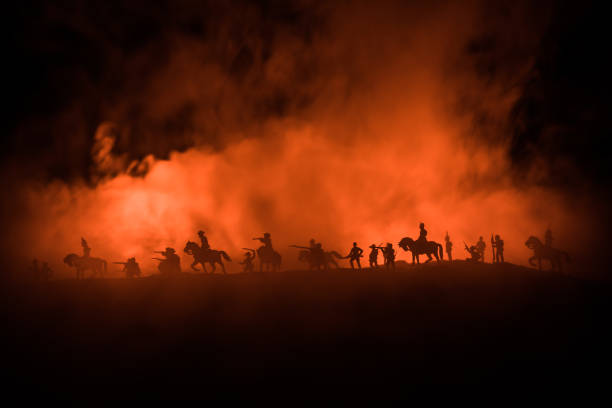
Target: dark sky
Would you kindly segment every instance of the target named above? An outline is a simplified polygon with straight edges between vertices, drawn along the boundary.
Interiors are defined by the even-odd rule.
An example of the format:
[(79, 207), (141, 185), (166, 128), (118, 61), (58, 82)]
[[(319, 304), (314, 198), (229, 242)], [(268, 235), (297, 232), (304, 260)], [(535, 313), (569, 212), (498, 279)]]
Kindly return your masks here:
[[(109, 107), (129, 93), (137, 93), (163, 64), (178, 38), (219, 45), (208, 54), (238, 82), (251, 67), (254, 58), (265, 58), (281, 32), (289, 30), (306, 45), (315, 34), (325, 33), (327, 9), (320, 4), (307, 2), (162, 2), (88, 2), (80, 1), (42, 2), (19, 2), (4, 11), (9, 30), (5, 82), (6, 115), (4, 132), (8, 140), (2, 152), (4, 162), (17, 161), (31, 175), (66, 178), (87, 176), (90, 140), (99, 122), (108, 118), (129, 120), (132, 134), (144, 134), (164, 130), (179, 134), (191, 126), (190, 117), (193, 106), (185, 105), (161, 118), (152, 119), (135, 103), (124, 112), (109, 113)], [(494, 22), (510, 18), (510, 24), (526, 24), (526, 35), (538, 36), (538, 46), (520, 50), (521, 43), (509, 43), (495, 29), (475, 39), (465, 53), (473, 57), (475, 70), (483, 77), (501, 78), (513, 63), (510, 58), (531, 59), (535, 62), (528, 75), (521, 78), (522, 93), (508, 121), (513, 139), (510, 154), (518, 171), (536, 155), (544, 157), (552, 169), (540, 183), (580, 185), (585, 178), (605, 189), (608, 185), (609, 154), (604, 145), (610, 133), (610, 65), (608, 55), (606, 14), (596, 2), (538, 2), (537, 6), (521, 6), (521, 16), (511, 15), (516, 2), (501, 2), (483, 7), (485, 17)], [(258, 110), (249, 112), (244, 121), (294, 113), (316, 96), (308, 93), (288, 95), (277, 89), (257, 97)], [(182, 150), (195, 143), (187, 137), (178, 137), (149, 144), (133, 140), (117, 147), (139, 157), (152, 153), (162, 158), (172, 149)], [(264, 48), (255, 50), (249, 47), (249, 35), (259, 39)], [(216, 130), (210, 128), (208, 143), (216, 147), (223, 143), (215, 138)], [(314, 73), (294, 73), (297, 81), (308, 81), (308, 75), (316, 75), (316, 66), (312, 66)], [(143, 56), (140, 61), (134, 61), (134, 54)]]

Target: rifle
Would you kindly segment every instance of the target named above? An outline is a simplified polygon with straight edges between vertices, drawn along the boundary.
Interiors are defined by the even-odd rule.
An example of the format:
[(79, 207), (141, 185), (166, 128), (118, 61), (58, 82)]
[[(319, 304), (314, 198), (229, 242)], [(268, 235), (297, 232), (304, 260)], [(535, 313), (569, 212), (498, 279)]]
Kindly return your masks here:
[(466, 251), (468, 251), (468, 253), (471, 253), (469, 249), (469, 248), (465, 242), (466, 241), (463, 241), (465, 246)]
[(496, 262), (495, 251), (495, 247), (494, 236), (495, 235), (491, 234), (491, 242), (492, 254), (493, 258), (492, 259), (492, 263), (494, 263)]
[(165, 254), (165, 251), (153, 251), (154, 253)]
[(297, 248), (302, 249), (312, 250), (311, 249), (313, 248), (301, 246), (295, 245), (289, 245), (289, 247)]
[(129, 262), (113, 262), (113, 264), (118, 264), (125, 265)]
[(249, 251), (256, 252), (256, 250), (249, 248), (244, 248), (244, 247), (241, 249)]
[(158, 258), (151, 258), (154, 260), (162, 261), (166, 261), (166, 259)]

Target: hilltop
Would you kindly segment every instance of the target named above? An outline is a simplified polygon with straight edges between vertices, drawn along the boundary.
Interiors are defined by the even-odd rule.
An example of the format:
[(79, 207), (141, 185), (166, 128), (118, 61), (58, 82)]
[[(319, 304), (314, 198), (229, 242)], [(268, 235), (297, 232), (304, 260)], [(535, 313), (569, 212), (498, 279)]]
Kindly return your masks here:
[(607, 284), (511, 265), (473, 264), (462, 261), (400, 268), (395, 272), (345, 269), (320, 272), (298, 270), (278, 273), (223, 275), (185, 274), (169, 280), (158, 276), (137, 279), (69, 280), (27, 285), (6, 293), (9, 334), (17, 364), (10, 367), (15, 383), (54, 391), (68, 384), (82, 390), (101, 382), (117, 392), (136, 392), (142, 386), (163, 394), (238, 384), (366, 383), (372, 385), (398, 382), (430, 384), (488, 382), (506, 378), (524, 381), (563, 380), (568, 369), (580, 370), (580, 376), (588, 375), (590, 365), (601, 362), (610, 337), (608, 311), (611, 287)]

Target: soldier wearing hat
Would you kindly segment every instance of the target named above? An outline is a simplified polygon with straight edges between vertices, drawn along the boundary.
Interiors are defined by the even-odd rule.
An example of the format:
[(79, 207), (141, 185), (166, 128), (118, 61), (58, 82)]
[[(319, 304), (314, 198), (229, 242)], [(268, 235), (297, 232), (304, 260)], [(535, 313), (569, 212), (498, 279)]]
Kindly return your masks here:
[(204, 250), (210, 250), (210, 246), (207, 238), (204, 231), (200, 230), (199, 232), (198, 230), (198, 235), (201, 241), (201, 248)]
[(374, 244), (373, 244), (368, 247), (372, 249), (369, 255), (369, 264), (372, 269), (378, 267), (377, 259), (378, 257), (378, 251), (379, 251), (378, 247)]
[(174, 249), (170, 247), (166, 247), (165, 251), (155, 251), (156, 253), (160, 253), (166, 259), (152, 258), (161, 261), (158, 268), (162, 274), (167, 273), (181, 273), (180, 261), (180, 257), (176, 254)]
[(358, 270), (361, 270), (360, 259), (363, 255), (363, 251), (364, 250), (359, 247), (358, 247), (356, 242), (353, 242), (353, 246), (350, 251), (348, 255), (345, 257), (350, 259), (350, 264), (352, 269), (356, 269), (354, 267), (355, 260), (358, 266)]

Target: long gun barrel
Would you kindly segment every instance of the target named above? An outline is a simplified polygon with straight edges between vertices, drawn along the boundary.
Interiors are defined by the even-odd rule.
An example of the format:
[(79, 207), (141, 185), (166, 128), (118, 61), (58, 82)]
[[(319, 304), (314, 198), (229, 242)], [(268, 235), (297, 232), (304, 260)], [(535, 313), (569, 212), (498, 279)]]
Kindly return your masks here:
[(151, 258), (154, 260), (162, 261), (166, 261), (166, 259), (158, 258)]
[(152, 251), (155, 253), (163, 254), (166, 252), (164, 251)]
[(289, 245), (289, 247), (297, 248), (302, 249), (307, 249), (309, 250), (313, 248), (303, 246), (293, 245)]
[(128, 263), (126, 262), (113, 262), (113, 264), (118, 264), (125, 265)]

